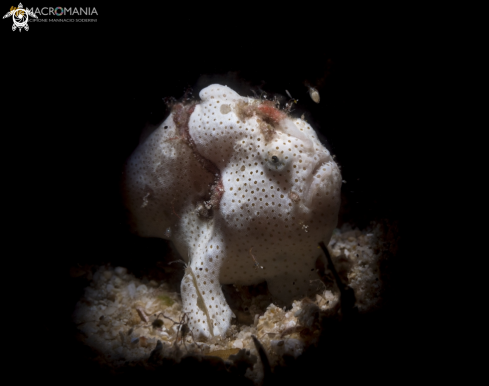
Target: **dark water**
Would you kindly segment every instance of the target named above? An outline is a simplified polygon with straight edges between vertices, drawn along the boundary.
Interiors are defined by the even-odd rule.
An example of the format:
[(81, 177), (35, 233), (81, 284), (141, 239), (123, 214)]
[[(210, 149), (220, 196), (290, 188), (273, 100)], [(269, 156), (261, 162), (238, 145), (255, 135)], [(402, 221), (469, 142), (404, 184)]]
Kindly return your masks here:
[[(30, 146), (19, 155), (22, 173), (15, 173), (10, 185), (19, 187), (21, 201), (32, 206), (20, 221), (21, 242), (16, 246), (20, 264), (12, 273), (27, 269), (32, 277), (26, 289), (29, 297), (34, 297), (32, 311), (38, 338), (48, 349), (34, 359), (39, 376), (60, 377), (61, 368), (71, 375), (67, 379), (88, 383), (100, 376), (103, 380), (124, 379), (108, 372), (91, 360), (94, 354), (76, 342), (70, 315), (86, 284), (86, 277), (72, 278), (69, 268), (107, 264), (126, 266), (132, 273), (153, 275), (157, 279), (169, 274), (159, 265), (172, 252), (163, 240), (142, 240), (129, 233), (120, 201), (119, 181), (124, 161), (136, 146), (141, 132), (147, 122), (158, 123), (168, 114), (163, 97), (180, 98), (189, 86), (197, 97), (199, 89), (213, 81), (223, 81), (239, 93), (252, 95), (252, 90), (286, 98), (285, 89), (298, 101), (295, 113), (305, 117), (327, 141), (327, 145), (341, 166), (343, 177), (343, 205), (340, 220), (364, 227), (372, 220), (385, 219), (397, 225), (401, 233), (406, 223), (406, 208), (411, 198), (406, 187), (406, 162), (412, 155), (411, 143), (421, 134), (409, 125), (404, 90), (406, 73), (394, 48), (403, 41), (390, 36), (391, 26), (382, 27), (355, 13), (341, 21), (335, 19), (335, 10), (323, 14), (297, 4), (287, 10), (281, 9), (266, 15), (242, 5), (243, 10), (221, 18), (211, 13), (151, 8), (147, 13), (118, 9), (94, 26), (81, 26), (35, 31), (35, 25), (24, 35), (31, 36), (31, 69), (24, 72), (36, 82), (19, 104), (27, 105), (25, 119), (32, 124), (23, 139)], [(406, 303), (407, 283), (405, 244), (400, 244), (398, 255), (389, 268), (394, 276), (389, 306), (374, 314), (365, 315), (349, 324), (330, 323), (318, 348), (278, 370), (272, 383), (297, 383), (320, 376), (321, 382), (347, 383), (349, 379), (397, 382), (423, 366), (422, 361), (406, 354), (413, 331), (407, 320), (419, 320), (414, 303)], [(228, 381), (227, 375), (203, 364), (188, 368), (184, 365), (151, 372), (127, 370), (127, 379), (163, 382), (163, 378), (177, 376), (182, 383), (193, 376), (192, 368), (199, 368), (203, 377)], [(319, 105), (310, 100), (305, 81), (317, 88), (321, 97)], [(60, 34), (65, 35), (57, 50), (53, 43)]]

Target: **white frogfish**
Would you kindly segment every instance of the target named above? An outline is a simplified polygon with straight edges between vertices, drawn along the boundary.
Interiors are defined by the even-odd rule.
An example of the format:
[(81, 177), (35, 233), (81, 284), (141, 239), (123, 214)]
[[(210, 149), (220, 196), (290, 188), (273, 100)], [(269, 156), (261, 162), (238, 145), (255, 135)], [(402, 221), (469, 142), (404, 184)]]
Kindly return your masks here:
[(266, 281), (274, 302), (283, 304), (308, 295), (317, 287), (318, 274), (315, 269), (315, 262), (321, 252), (317, 245), (321, 240), (327, 245), (337, 222), (340, 203), (341, 173), (329, 151), (321, 144), (313, 128), (302, 119), (289, 116), (271, 101), (242, 97), (226, 86), (213, 84), (200, 91), (200, 101), (174, 105), (168, 119), (138, 146), (126, 163), (123, 186), (125, 201), (135, 232), (144, 237), (156, 237), (171, 240), (186, 263), (185, 272), (181, 285), (183, 307), (189, 318), (189, 326), (195, 338), (205, 339), (214, 336), (224, 336), (234, 315), (226, 301), (221, 288), (222, 284), (251, 285)]

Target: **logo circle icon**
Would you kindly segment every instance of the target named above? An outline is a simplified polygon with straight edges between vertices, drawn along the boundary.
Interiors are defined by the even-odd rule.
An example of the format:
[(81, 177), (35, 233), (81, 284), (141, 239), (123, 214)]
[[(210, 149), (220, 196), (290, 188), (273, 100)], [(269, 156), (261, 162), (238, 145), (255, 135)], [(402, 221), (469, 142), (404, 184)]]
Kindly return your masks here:
[(11, 16), (13, 20), (12, 31), (19, 30), (20, 33), (22, 29), (29, 30), (28, 21), (30, 16), (37, 19), (37, 17), (33, 11), (27, 8), (25, 10), (20, 2), (18, 8), (12, 7), (11, 6), (11, 10), (4, 15), (3, 18), (4, 19)]
[(14, 11), (13, 17), (13, 21), (15, 25), (19, 28), (22, 28), (27, 24), (28, 20), (28, 15), (26, 11), (22, 9), (18, 9)]

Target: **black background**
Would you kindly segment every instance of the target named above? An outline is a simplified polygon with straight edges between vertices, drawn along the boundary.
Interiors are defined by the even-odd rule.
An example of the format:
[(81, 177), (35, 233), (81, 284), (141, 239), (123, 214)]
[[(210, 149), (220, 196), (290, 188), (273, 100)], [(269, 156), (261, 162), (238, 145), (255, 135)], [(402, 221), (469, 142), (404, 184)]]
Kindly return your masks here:
[[(416, 373), (425, 365), (419, 357), (405, 354), (416, 348), (412, 339), (422, 318), (415, 310), (417, 302), (407, 295), (412, 273), (418, 269), (409, 260), (408, 220), (415, 215), (409, 210), (413, 192), (407, 172), (418, 134), (409, 117), (416, 106), (410, 86), (416, 55), (408, 32), (394, 10), (382, 10), (382, 18), (376, 9), (340, 9), (326, 3), (322, 7), (278, 4), (266, 11), (260, 4), (232, 3), (222, 6), (167, 5), (157, 8), (145, 5), (114, 9), (98, 6), (97, 23), (30, 23), (30, 31), (12, 32), (10, 20), (2, 20), (2, 34), (9, 43), (7, 103), (8, 121), (14, 138), (6, 140), (6, 176), (9, 182), (6, 205), (13, 213), (14, 234), (20, 237), (11, 256), (13, 277), (28, 274), (21, 289), (30, 311), (23, 319), (36, 334), (25, 347), (30, 352), (26, 364), (36, 362), (35, 372), (41, 377), (60, 377), (67, 372), (73, 381), (87, 382), (98, 377), (112, 377), (86, 359), (90, 356), (74, 340), (71, 312), (83, 289), (68, 276), (73, 265), (109, 263), (122, 266), (152, 265), (156, 248), (166, 251), (164, 242), (137, 240), (127, 232), (119, 199), (119, 181), (124, 161), (136, 147), (144, 122), (158, 123), (167, 113), (162, 97), (181, 97), (186, 86), (194, 87), (194, 95), (212, 79), (230, 79), (225, 84), (251, 96), (251, 89), (284, 95), (286, 88), (298, 101), (296, 114), (306, 113), (306, 118), (325, 137), (343, 172), (343, 206), (341, 219), (365, 228), (372, 219), (387, 219), (398, 226), (400, 237), (399, 251), (392, 263), (390, 302), (378, 313), (358, 322), (354, 330), (363, 332), (351, 338), (350, 330), (331, 334), (332, 343), (286, 372), (283, 379), (334, 379), (334, 383), (346, 382), (350, 377), (392, 382)], [(321, 96), (320, 104), (312, 103), (303, 82), (316, 86)], [(8, 299), (19, 315), (24, 309), (16, 299)], [(144, 264), (146, 250), (154, 254)], [(154, 375), (143, 373), (149, 379)]]

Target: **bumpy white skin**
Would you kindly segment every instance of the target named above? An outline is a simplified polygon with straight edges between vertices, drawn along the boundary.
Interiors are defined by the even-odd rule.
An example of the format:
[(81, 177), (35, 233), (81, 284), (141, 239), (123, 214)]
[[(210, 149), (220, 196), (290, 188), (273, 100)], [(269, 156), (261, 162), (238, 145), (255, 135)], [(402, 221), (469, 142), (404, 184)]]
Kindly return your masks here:
[[(125, 176), (126, 205), (131, 213), (136, 230), (141, 236), (171, 239), (180, 253), (188, 261), (181, 287), (182, 301), (195, 337), (206, 338), (225, 334), (230, 325), (233, 314), (222, 293), (221, 284), (250, 285), (265, 281), (276, 302), (285, 303), (308, 294), (316, 288), (315, 260), (320, 253), (318, 242), (323, 241), (327, 244), (336, 225), (340, 200), (341, 176), (338, 167), (309, 124), (298, 118), (285, 117), (276, 124), (272, 135), (263, 132), (263, 123), (257, 115), (247, 116), (244, 123), (240, 117), (239, 106), (260, 106), (260, 101), (241, 97), (228, 87), (214, 84), (202, 90), (199, 95), (202, 101), (196, 106), (189, 120), (189, 133), (195, 144), (193, 149), (183, 140), (171, 114), (168, 119), (139, 146), (128, 161)], [(220, 204), (213, 209), (211, 219), (202, 215), (202, 208), (215, 177), (196, 160), (195, 151), (219, 168), (224, 189)]]

